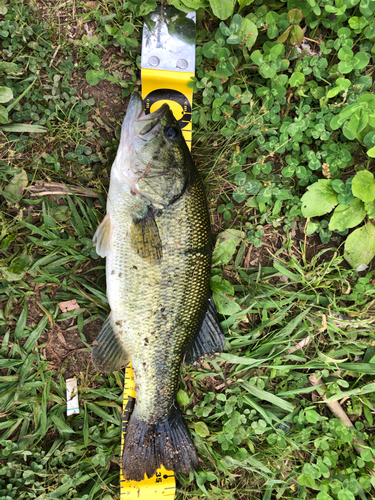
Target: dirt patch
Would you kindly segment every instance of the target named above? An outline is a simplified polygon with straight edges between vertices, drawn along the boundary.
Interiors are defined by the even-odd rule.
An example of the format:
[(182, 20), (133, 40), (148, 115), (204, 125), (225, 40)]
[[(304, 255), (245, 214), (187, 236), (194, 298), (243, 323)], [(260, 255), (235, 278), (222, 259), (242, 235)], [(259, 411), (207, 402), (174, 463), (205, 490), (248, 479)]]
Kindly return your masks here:
[[(121, 98), (122, 89), (116, 84), (102, 79), (97, 85), (93, 86), (89, 85), (85, 80), (81, 80), (77, 85), (72, 84), (76, 89), (79, 97), (84, 98), (84, 94), (88, 94), (89, 97), (95, 99), (96, 111), (89, 115), (90, 122), (94, 123), (96, 129), (99, 125), (101, 137), (107, 140), (113, 139), (113, 131), (116, 125), (122, 123), (125, 116), (129, 98)], [(90, 126), (90, 123), (85, 124)]]
[[(64, 372), (64, 379), (75, 377), (82, 373), (93, 374), (97, 372), (91, 361), (91, 353), (89, 349), (82, 340), (77, 328), (71, 327), (64, 328), (56, 323), (53, 330), (45, 331), (39, 340), (39, 344), (47, 343), (46, 347), (42, 349), (45, 359), (50, 362), (53, 368), (59, 373)], [(83, 334), (86, 339), (87, 344), (91, 345), (96, 338), (100, 331), (103, 323), (99, 318), (83, 326)]]

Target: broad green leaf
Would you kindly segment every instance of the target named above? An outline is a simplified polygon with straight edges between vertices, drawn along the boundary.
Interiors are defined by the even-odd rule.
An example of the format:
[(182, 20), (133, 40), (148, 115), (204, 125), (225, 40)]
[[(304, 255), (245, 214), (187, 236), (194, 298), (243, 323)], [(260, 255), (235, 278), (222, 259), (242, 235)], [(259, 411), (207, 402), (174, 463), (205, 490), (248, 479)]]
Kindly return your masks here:
[(328, 494), (325, 492), (319, 492), (316, 498), (316, 500), (333, 500), (333, 497)]
[(238, 2), (240, 6), (239, 12), (243, 8), (253, 3), (255, 1), (253, 0), (238, 0)]
[(96, 55), (92, 53), (89, 53), (87, 57), (87, 60), (90, 65), (96, 70), (100, 68), (101, 64), (101, 59)]
[(238, 14), (235, 14), (232, 19), (229, 27), (231, 34), (235, 34), (236, 33), (241, 29), (243, 21), (242, 16)]
[(361, 70), (365, 68), (369, 63), (370, 59), (370, 55), (366, 53), (362, 52), (358, 52), (354, 57), (353, 62), (353, 68), (359, 70)]
[(234, 290), (233, 286), (229, 281), (224, 279), (219, 275), (216, 275), (211, 278), (210, 283), (211, 285), (211, 289), (214, 290), (220, 291), (228, 295), (230, 295), (234, 296)]
[(346, 121), (343, 128), (343, 132), (346, 137), (351, 140), (355, 139), (357, 134), (359, 133), (364, 129), (368, 122), (368, 115), (363, 109), (359, 109), (353, 113), (349, 121)]
[(320, 416), (316, 411), (312, 410), (306, 410), (305, 415), (308, 422), (314, 424), (320, 419)]
[(356, 110), (360, 108), (360, 106), (356, 103), (355, 103), (348, 106), (341, 111), (338, 115), (334, 116), (330, 122), (330, 125), (333, 130), (337, 130), (338, 128), (342, 126), (346, 119), (350, 117)]
[(337, 193), (333, 190), (330, 179), (321, 179), (307, 188), (308, 190), (302, 197), (302, 205), (301, 209), (303, 217), (313, 217), (325, 215), (325, 214), (330, 212), (338, 202), (337, 199)]
[(213, 290), (213, 298), (216, 306), (219, 313), (226, 316), (230, 316), (240, 311), (242, 309), (239, 305), (235, 300), (228, 297), (224, 293)]
[(205, 8), (209, 6), (209, 1), (207, 0), (183, 0), (183, 3), (192, 10), (197, 10), (203, 8)]
[(277, 37), (279, 33), (279, 30), (276, 24), (270, 24), (267, 31), (267, 37), (271, 40)]
[(212, 58), (216, 56), (220, 49), (219, 45), (213, 41), (209, 41), (203, 46), (202, 51), (205, 57), (210, 58)]
[(299, 24), (301, 21), (303, 17), (301, 10), (297, 9), (293, 9), (289, 11), (287, 15), (287, 19), (290, 24)]
[(209, 0), (210, 4), (210, 5), (215, 16), (222, 20), (225, 20), (229, 18), (233, 13), (235, 1), (233, 0)]
[(14, 74), (17, 70), (17, 64), (10, 62), (0, 61), (0, 73)]
[(244, 188), (248, 194), (250, 194), (254, 195), (258, 193), (260, 189), (260, 185), (259, 182), (251, 180), (249, 181), (248, 181), (244, 184)]
[(210, 432), (207, 426), (204, 422), (195, 422), (194, 425), (194, 429), (197, 434), (202, 437), (207, 437), (210, 433)]
[(213, 256), (213, 265), (217, 265), (224, 264), (228, 263), (231, 259), (238, 245), (245, 237), (245, 232), (239, 230), (233, 229), (229, 229), (224, 231), (218, 235)]
[(285, 32), (279, 36), (278, 41), (282, 43), (285, 43), (288, 38), (290, 32), (292, 28), (292, 26), (289, 26)]
[(289, 80), (289, 83), (290, 87), (293, 87), (301, 85), (305, 82), (305, 76), (303, 73), (299, 72), (294, 72), (291, 76)]
[(268, 25), (270, 25), (278, 22), (280, 17), (280, 15), (276, 12), (272, 10), (271, 10), (267, 12), (265, 20)]
[(22, 198), (24, 190), (28, 184), (28, 179), (25, 170), (22, 169), (14, 175), (10, 182), (6, 185), (1, 193), (8, 201), (14, 202), (18, 202)]
[(226, 43), (229, 44), (233, 44), (231, 45), (237, 44), (237, 45), (241, 43), (242, 39), (242, 38), (237, 35), (234, 34), (227, 38)]
[(368, 18), (372, 16), (374, 14), (375, 10), (375, 4), (373, 0), (361, 0), (359, 9), (362, 15)]
[(178, 402), (181, 406), (185, 406), (189, 404), (190, 400), (188, 395), (185, 391), (180, 389), (177, 394), (177, 400)]
[(235, 242), (231, 240), (227, 241), (220, 242), (216, 247), (213, 254), (213, 266), (215, 266), (228, 263), (230, 261), (236, 250), (236, 246), (237, 246)]
[(283, 44), (279, 43), (274, 43), (276, 44), (270, 49), (269, 54), (271, 56), (271, 60), (275, 60), (276, 59), (280, 56), (285, 53), (285, 48)]
[(228, 26), (223, 22), (220, 22), (219, 27), (220, 31), (223, 35), (227, 37), (231, 35), (232, 33)]
[(13, 92), (11, 88), (3, 86), (0, 86), (0, 103), (5, 103), (9, 101), (13, 98)]
[(9, 121), (8, 112), (6, 108), (4, 106), (0, 105), (0, 124), (7, 124)]
[(89, 84), (90, 85), (94, 86), (97, 85), (102, 77), (102, 71), (94, 70), (89, 70), (86, 74), (86, 79)]
[(4, 277), (9, 281), (17, 281), (21, 280), (31, 265), (33, 261), (32, 257), (26, 254), (15, 257), (8, 267), (0, 267), (1, 272)]
[(343, 46), (340, 50), (339, 49), (338, 56), (341, 61), (351, 61), (353, 58), (353, 52), (348, 46)]
[(233, 192), (233, 198), (236, 202), (241, 203), (246, 199), (247, 195), (247, 194), (246, 190), (242, 187), (241, 187), (237, 189), (237, 190)]
[(363, 202), (359, 199), (355, 199), (353, 203), (349, 206), (345, 205), (338, 205), (335, 209), (329, 224), (329, 229), (331, 230), (344, 231), (348, 228), (352, 228), (356, 226), (362, 222), (366, 215), (366, 211)]
[(134, 31), (135, 28), (134, 27), (130, 22), (125, 22), (121, 30), (126, 37), (130, 36)]
[(354, 177), (352, 183), (352, 191), (354, 196), (365, 202), (370, 202), (375, 199), (375, 183), (374, 176), (370, 171), (364, 170), (357, 173)]
[(370, 148), (374, 146), (375, 146), (375, 131), (372, 130), (365, 135), (363, 139), (363, 143), (368, 147)]
[(264, 59), (263, 60), (263, 56), (260, 50), (256, 50), (250, 54), (252, 55), (250, 56), (253, 62), (258, 65), (262, 64)]
[(246, 41), (246, 45), (247, 49), (251, 49), (255, 43), (258, 35), (258, 30), (255, 24), (250, 20), (244, 17), (243, 22), (241, 28), (238, 34), (242, 39)]
[(306, 234), (307, 236), (312, 234), (318, 229), (319, 225), (319, 223), (311, 221), (309, 221), (306, 227)]
[(342, 88), (337, 86), (328, 91), (327, 96), (329, 98), (335, 97), (339, 92), (343, 91), (343, 89)]
[(304, 33), (301, 27), (296, 25), (293, 25), (289, 35), (289, 40), (292, 45), (296, 45), (301, 43), (304, 39)]
[(155, 0), (145, 0), (140, 4), (138, 14), (140, 16), (145, 16), (156, 9), (157, 5), (157, 4)]
[(108, 34), (112, 36), (113, 36), (118, 33), (118, 28), (114, 26), (106, 25), (105, 24), (105, 29)]
[(338, 64), (339, 71), (343, 74), (349, 74), (353, 69), (353, 61), (349, 61), (343, 60), (345, 61), (340, 61), (339, 66)]
[(354, 269), (363, 268), (363, 265), (368, 265), (375, 255), (375, 228), (369, 221), (366, 225), (353, 231), (347, 238), (345, 242), (344, 253), (344, 257), (347, 261)]
[[(361, 452), (361, 457), (364, 461), (371, 462), (373, 457), (373, 456), (370, 450), (368, 449), (363, 449)], [(367, 385), (366, 388), (367, 390)]]
[[(195, 9), (193, 9), (191, 8), (186, 6), (181, 0), (169, 0), (168, 4), (173, 6), (177, 9), (181, 11), (186, 13), (190, 12)], [(155, 8), (157, 4), (155, 2)], [(155, 9), (150, 9), (153, 10)]]

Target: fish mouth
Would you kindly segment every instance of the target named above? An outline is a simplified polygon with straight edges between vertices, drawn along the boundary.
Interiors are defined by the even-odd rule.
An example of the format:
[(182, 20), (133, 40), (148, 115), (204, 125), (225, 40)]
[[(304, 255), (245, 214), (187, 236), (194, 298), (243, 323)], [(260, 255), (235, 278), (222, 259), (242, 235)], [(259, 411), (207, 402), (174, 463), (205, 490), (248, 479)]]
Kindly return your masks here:
[(134, 132), (144, 140), (148, 140), (155, 136), (159, 132), (161, 125), (161, 120), (166, 113), (169, 109), (168, 104), (163, 104), (160, 108), (155, 111), (151, 113), (146, 114), (146, 112), (143, 108), (137, 119), (133, 121), (132, 127)]
[(148, 140), (154, 137), (160, 131), (160, 121), (169, 109), (168, 104), (164, 104), (157, 110), (151, 113), (146, 113), (143, 101), (139, 93), (135, 93), (131, 97), (128, 107), (127, 114), (125, 120), (131, 127), (132, 132), (144, 140)]

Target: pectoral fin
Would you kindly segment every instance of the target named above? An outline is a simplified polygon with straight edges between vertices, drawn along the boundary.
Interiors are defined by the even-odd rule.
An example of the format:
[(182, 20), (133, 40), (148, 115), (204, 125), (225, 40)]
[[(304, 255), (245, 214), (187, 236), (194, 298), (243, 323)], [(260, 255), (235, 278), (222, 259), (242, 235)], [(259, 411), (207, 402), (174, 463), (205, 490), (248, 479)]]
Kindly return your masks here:
[(191, 364), (199, 360), (202, 356), (211, 355), (222, 351), (225, 343), (225, 337), (218, 318), (218, 314), (212, 297), (210, 297), (207, 311), (200, 330), (198, 334), (188, 347), (185, 356), (185, 361), (187, 364)]
[(94, 235), (93, 241), (96, 246), (96, 253), (102, 257), (106, 257), (108, 253), (109, 249), (110, 242), (111, 224), (110, 218), (108, 214), (107, 214), (102, 221), (98, 227)]
[(104, 323), (100, 332), (96, 340), (93, 345), (92, 355), (91, 355), (93, 364), (98, 371), (109, 372), (117, 371), (127, 364), (130, 360), (122, 345), (116, 337), (116, 334), (112, 325), (111, 315), (110, 314)]
[(131, 246), (139, 256), (146, 260), (151, 264), (155, 264), (160, 263), (162, 256), (162, 244), (158, 228), (155, 219), (153, 209), (148, 206), (145, 211), (144, 215), (141, 216), (133, 215), (133, 221), (130, 230), (130, 242)]

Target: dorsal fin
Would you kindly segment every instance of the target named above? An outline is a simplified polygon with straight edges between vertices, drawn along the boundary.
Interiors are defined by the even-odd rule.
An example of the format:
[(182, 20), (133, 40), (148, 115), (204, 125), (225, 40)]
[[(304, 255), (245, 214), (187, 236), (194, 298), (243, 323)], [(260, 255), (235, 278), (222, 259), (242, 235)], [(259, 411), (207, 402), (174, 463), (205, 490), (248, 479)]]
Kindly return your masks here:
[(100, 332), (96, 340), (93, 344), (92, 356), (92, 361), (95, 367), (98, 371), (109, 372), (117, 371), (123, 367), (129, 362), (130, 358), (117, 338), (114, 329), (113, 329), (111, 316), (110, 314), (104, 323)]
[(191, 364), (199, 360), (201, 357), (214, 354), (222, 351), (225, 343), (225, 337), (218, 318), (218, 314), (212, 297), (210, 297), (207, 311), (200, 330), (198, 334), (187, 348), (185, 355), (185, 363)]

